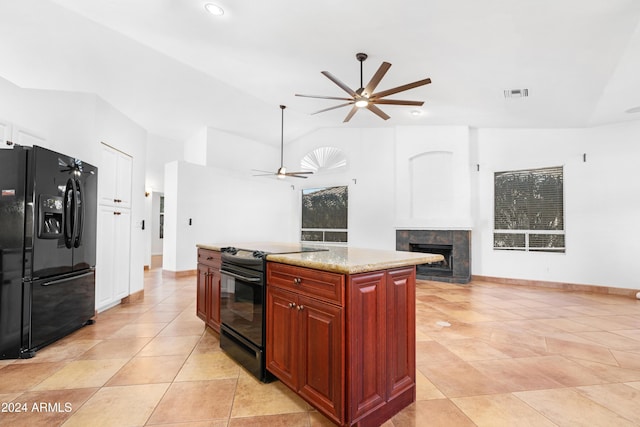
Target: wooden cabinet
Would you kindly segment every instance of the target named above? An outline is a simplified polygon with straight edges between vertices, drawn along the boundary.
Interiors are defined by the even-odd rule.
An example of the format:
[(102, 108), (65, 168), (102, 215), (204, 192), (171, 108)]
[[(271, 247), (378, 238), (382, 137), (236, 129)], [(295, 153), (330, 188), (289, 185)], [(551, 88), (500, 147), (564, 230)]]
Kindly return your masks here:
[(269, 287), (267, 293), (267, 310), (269, 314), (267, 318), (267, 369), (288, 386), (319, 409), (336, 423), (343, 419), (344, 384), (343, 331), (344, 316), (342, 306), (329, 303), (278, 287)]
[(415, 270), (414, 266), (350, 275), (345, 275), (274, 263), (267, 263), (267, 369), (318, 410), (339, 425), (378, 426), (415, 400)]
[(220, 282), (221, 284), (220, 269), (221, 259), (220, 252), (206, 249), (198, 249), (197, 280), (197, 295), (196, 314), (200, 318), (210, 327), (216, 332), (220, 333)]

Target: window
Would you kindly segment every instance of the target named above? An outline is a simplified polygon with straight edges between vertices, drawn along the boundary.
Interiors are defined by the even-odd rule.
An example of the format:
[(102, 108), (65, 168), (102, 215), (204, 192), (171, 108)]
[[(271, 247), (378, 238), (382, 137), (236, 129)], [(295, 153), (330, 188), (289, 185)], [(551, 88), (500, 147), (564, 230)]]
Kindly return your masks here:
[(302, 219), (301, 240), (309, 242), (347, 242), (348, 234), (347, 226), (348, 210), (348, 191), (347, 186), (339, 186), (337, 187), (331, 187), (308, 189), (302, 190)]
[(495, 173), (494, 228), (494, 249), (501, 250), (510, 250), (556, 252), (565, 252), (564, 214), (563, 199), (563, 167), (556, 167)]

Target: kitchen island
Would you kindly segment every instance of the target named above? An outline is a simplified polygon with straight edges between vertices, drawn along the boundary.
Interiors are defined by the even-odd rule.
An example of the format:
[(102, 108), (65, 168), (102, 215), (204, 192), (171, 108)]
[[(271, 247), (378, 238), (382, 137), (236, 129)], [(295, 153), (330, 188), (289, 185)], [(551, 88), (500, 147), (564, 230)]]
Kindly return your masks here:
[[(443, 256), (431, 254), (338, 247), (329, 247), (322, 251), (314, 252), (266, 254), (266, 297), (265, 301), (266, 355), (266, 368), (283, 383), (338, 425), (378, 426), (415, 400), (415, 265), (440, 261)], [(199, 245), (200, 250), (215, 251), (219, 246)], [(250, 247), (246, 244), (236, 247)]]

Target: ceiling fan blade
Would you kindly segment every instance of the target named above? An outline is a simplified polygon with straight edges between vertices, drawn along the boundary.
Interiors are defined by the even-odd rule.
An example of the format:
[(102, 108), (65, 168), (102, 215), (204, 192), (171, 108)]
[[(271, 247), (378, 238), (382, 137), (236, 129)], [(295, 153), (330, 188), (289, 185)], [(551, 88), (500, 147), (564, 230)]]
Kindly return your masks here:
[(365, 107), (383, 119), (386, 120), (390, 118), (390, 116), (389, 116), (377, 107), (371, 103)]
[(374, 94), (370, 96), (370, 99), (373, 98), (377, 100), (378, 98), (382, 98), (389, 95), (404, 91), (421, 86), (431, 83), (431, 79), (427, 78), (422, 80), (407, 84), (394, 88), (382, 91)]
[(369, 96), (375, 89), (391, 66), (391, 63), (383, 62), (371, 79), (364, 89), (364, 96)]
[(354, 105), (348, 114), (343, 121), (343, 123), (345, 123), (349, 121), (355, 114), (358, 110), (360, 108)]
[(326, 71), (324, 71), (320, 72), (324, 75), (337, 85), (351, 96), (354, 97), (356, 96), (356, 92), (354, 91), (330, 73)]
[(424, 105), (424, 101), (410, 101), (402, 100), (382, 99), (377, 99), (379, 100), (375, 100), (369, 101), (375, 104), (401, 105), (420, 106)]
[(287, 172), (286, 174), (296, 175), (301, 174), (312, 174), (315, 172), (309, 171), (298, 171), (294, 172)]
[(299, 178), (307, 179), (308, 177), (302, 174), (307, 174), (311, 173), (312, 175), (312, 172), (289, 172), (285, 174), (285, 176), (289, 176)]
[(314, 98), (323, 99), (342, 100), (349, 101), (353, 99), (351, 98), (337, 97), (325, 96), (307, 95), (299, 94), (295, 94), (295, 96), (304, 97)]
[(251, 175), (253, 176), (270, 176), (277, 175), (277, 174), (270, 172), (272, 173), (256, 174)]
[(331, 107), (311, 113), (313, 115), (323, 112), (324, 112), (339, 108), (349, 105), (353, 104), (354, 102), (353, 101), (346, 103)]

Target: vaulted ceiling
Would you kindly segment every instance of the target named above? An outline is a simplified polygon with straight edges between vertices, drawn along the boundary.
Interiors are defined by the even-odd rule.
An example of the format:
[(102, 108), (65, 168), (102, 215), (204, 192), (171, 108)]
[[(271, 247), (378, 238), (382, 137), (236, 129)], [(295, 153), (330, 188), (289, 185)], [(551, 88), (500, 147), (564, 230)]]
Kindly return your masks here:
[[(206, 125), (277, 146), (280, 136), (280, 104), (288, 105), (284, 135), (287, 141), (321, 127), (363, 127), (409, 125), (465, 125), (481, 127), (581, 127), (640, 119), (640, 114), (624, 112), (640, 105), (640, 2), (636, 0), (423, 0), (330, 0), (310, 2), (295, 0), (210, 0), (225, 8), (225, 15), (217, 18), (204, 12), (204, 0), (0, 0), (0, 76), (24, 88), (88, 92), (97, 94), (152, 133), (183, 141)], [(383, 61), (394, 64), (377, 88), (382, 90), (429, 77), (433, 83), (396, 95), (392, 98), (426, 101), (419, 116), (410, 114), (414, 107), (381, 106), (391, 117), (387, 122), (367, 111), (360, 112), (347, 124), (341, 123), (348, 111), (347, 107), (315, 115), (309, 113), (340, 103), (335, 101), (295, 97), (296, 93), (344, 97), (345, 93), (319, 72), (327, 70), (354, 89), (359, 87), (359, 64), (354, 56), (359, 51), (370, 55), (364, 63), (365, 84)], [(529, 97), (505, 99), (504, 90), (527, 88)]]

